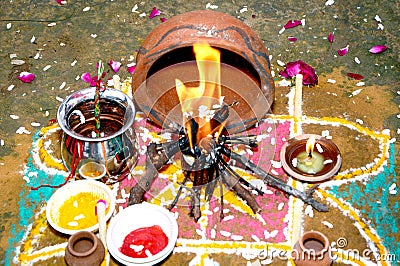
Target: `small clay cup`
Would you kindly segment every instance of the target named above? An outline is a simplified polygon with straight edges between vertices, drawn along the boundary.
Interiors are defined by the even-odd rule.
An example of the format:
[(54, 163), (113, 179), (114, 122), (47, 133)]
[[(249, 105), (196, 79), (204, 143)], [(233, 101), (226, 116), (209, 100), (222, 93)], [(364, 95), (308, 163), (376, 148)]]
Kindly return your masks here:
[(316, 231), (308, 231), (303, 234), (293, 247), (292, 256), (296, 265), (299, 266), (327, 266), (332, 264), (331, 252), (329, 240), (325, 235), (320, 232)]
[(67, 247), (65, 253), (65, 260), (67, 265), (74, 266), (96, 266), (100, 265), (104, 259), (105, 255), (105, 249), (102, 243), (98, 237), (94, 233), (86, 231), (79, 231), (71, 236), (68, 240)]

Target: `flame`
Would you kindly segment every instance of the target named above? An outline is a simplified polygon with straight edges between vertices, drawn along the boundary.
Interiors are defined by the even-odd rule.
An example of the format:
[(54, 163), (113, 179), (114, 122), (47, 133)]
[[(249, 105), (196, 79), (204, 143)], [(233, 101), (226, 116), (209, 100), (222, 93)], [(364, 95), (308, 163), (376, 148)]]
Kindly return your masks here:
[[(198, 117), (195, 118), (201, 129), (196, 132), (192, 128), (192, 123), (187, 123), (189, 119), (193, 119), (193, 115), (201, 105), (206, 106), (210, 111), (212, 108), (213, 99), (219, 100), (221, 97), (220, 74), (220, 52), (206, 43), (193, 44), (193, 49), (195, 54), (197, 66), (199, 71), (199, 87), (187, 87), (183, 82), (178, 79), (175, 79), (176, 90), (180, 101), (183, 114), (184, 114), (183, 121), (189, 140), (190, 146), (193, 150), (196, 140), (200, 140), (207, 135), (213, 133), (211, 132), (216, 129), (211, 129), (210, 123)], [(193, 136), (193, 134), (197, 134), (199, 136)]]
[(306, 147), (306, 151), (309, 155), (307, 156), (312, 157), (312, 153), (314, 149), (315, 141), (316, 143), (315, 136), (313, 135), (307, 140)]

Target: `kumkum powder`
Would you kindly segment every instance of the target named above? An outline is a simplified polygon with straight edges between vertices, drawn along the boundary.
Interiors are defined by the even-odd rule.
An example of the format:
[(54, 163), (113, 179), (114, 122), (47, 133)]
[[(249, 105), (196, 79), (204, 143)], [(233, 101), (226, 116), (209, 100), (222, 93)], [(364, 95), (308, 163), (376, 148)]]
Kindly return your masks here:
[[(72, 196), (63, 203), (59, 210), (59, 215), (57, 223), (60, 227), (68, 229), (76, 230), (88, 228), (96, 224), (98, 220), (95, 210), (98, 201), (100, 197), (90, 192), (82, 192)], [(106, 211), (108, 211), (108, 207)]]
[(139, 228), (131, 232), (125, 237), (122, 245), (119, 249), (120, 252), (127, 256), (134, 258), (146, 258), (154, 255), (158, 253), (164, 249), (168, 244), (168, 238), (160, 226), (155, 225), (150, 227), (145, 227)]

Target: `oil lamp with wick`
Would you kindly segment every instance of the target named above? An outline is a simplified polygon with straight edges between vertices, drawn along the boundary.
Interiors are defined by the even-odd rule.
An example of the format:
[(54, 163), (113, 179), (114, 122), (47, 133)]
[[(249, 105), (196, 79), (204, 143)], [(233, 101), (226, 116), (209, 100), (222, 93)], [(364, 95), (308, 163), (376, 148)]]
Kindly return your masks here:
[(294, 178), (302, 181), (311, 182), (318, 182), (327, 180), (337, 173), (341, 167), (342, 159), (339, 149), (333, 142), (321, 136), (312, 134), (305, 134), (294, 137), (285, 143), (281, 150), (280, 155), (282, 166), (286, 172)]

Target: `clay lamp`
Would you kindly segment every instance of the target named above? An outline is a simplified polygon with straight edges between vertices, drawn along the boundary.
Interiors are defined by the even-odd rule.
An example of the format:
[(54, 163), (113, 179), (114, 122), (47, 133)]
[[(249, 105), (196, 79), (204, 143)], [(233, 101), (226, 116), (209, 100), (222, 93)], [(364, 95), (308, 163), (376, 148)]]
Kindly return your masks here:
[(281, 150), (280, 155), (282, 166), (287, 173), (294, 178), (303, 181), (312, 183), (313, 182), (319, 182), (327, 180), (334, 176), (339, 171), (342, 162), (342, 158), (338, 147), (330, 140), (318, 135), (310, 134), (305, 134), (294, 137), (284, 144)]

